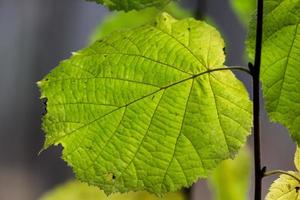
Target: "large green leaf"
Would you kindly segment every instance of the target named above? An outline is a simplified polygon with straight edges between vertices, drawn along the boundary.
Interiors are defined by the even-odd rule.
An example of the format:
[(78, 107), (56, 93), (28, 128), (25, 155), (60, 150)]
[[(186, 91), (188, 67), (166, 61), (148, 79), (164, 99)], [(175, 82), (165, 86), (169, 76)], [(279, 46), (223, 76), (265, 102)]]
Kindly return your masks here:
[(251, 158), (250, 153), (248, 149), (244, 148), (239, 153), (237, 157), (233, 160), (231, 159), (223, 161), (213, 172), (209, 179), (211, 185), (215, 200), (248, 200), (249, 185), (251, 172), (251, 164), (250, 160)]
[[(287, 127), (295, 141), (300, 142), (300, 59), (300, 30), (299, 26), (300, 20), (300, 0), (265, 0), (265, 7), (264, 25), (263, 38), (262, 61), (261, 78), (266, 105), (266, 108), (272, 121), (281, 123)], [(250, 34), (248, 43), (249, 55), (252, 60), (254, 56), (255, 40), (255, 20), (253, 20), (250, 29)]]
[(138, 10), (153, 6), (154, 7), (161, 8), (169, 3), (172, 0), (87, 0), (89, 1), (93, 1), (100, 4), (107, 6), (109, 9), (114, 10), (122, 10), (126, 11), (133, 10)]
[[(152, 8), (149, 8), (137, 11), (134, 10), (129, 12), (122, 12), (124, 11), (116, 12), (112, 13), (105, 18), (96, 28), (96, 29), (92, 35), (90, 41), (90, 43), (92, 43), (105, 36), (106, 36), (112, 32), (118, 30), (125, 30), (131, 28), (135, 28), (137, 27), (155, 20), (155, 17), (161, 13), (159, 9), (151, 7)], [(166, 6), (165, 10), (173, 16), (180, 19), (185, 18), (191, 16), (191, 13), (186, 10), (179, 5), (175, 3), (171, 3), (167, 6)]]
[(223, 51), (224, 43), (218, 32), (208, 24), (190, 18), (178, 21), (164, 12), (153, 25), (149, 24), (138, 28), (122, 32), (114, 32), (107, 37), (80, 51), (57, 67), (39, 83), (42, 93), (42, 98), (48, 98), (47, 113), (43, 121), (43, 128), (46, 133), (45, 147), (54, 144), (62, 144), (64, 148), (63, 157), (73, 169), (79, 179), (98, 186), (108, 193), (142, 190), (153, 192), (158, 194), (177, 190), (184, 186), (189, 186), (200, 177), (204, 177), (223, 160), (233, 156), (245, 142), (250, 132), (252, 117), (251, 112), (252, 106), (245, 88), (229, 69), (211, 72), (213, 69), (222, 68), (225, 57)]
[(150, 194), (146, 192), (130, 192), (126, 194), (113, 194), (108, 196), (102, 191), (98, 187), (88, 186), (87, 184), (76, 181), (70, 181), (57, 187), (43, 195), (39, 200), (185, 200), (183, 194), (179, 193), (167, 193), (164, 197), (160, 198), (156, 196)]

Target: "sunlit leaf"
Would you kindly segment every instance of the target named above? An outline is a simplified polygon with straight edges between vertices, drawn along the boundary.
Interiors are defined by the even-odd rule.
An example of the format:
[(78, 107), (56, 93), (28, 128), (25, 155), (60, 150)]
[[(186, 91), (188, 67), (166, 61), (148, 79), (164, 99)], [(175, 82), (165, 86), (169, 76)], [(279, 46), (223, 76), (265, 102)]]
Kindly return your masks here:
[[(63, 157), (73, 169), (78, 179), (99, 187), (108, 193), (146, 190), (158, 194), (175, 191), (185, 186), (189, 186), (200, 178), (205, 176), (223, 160), (233, 156), (245, 143), (250, 131), (252, 119), (252, 105), (243, 84), (223, 65), (225, 58), (223, 50), (224, 43), (218, 32), (208, 24), (190, 18), (178, 21), (164, 12), (154, 24), (148, 24), (132, 30), (112, 33), (107, 37), (80, 51), (57, 67), (39, 83), (42, 93), (42, 98), (47, 98), (47, 113), (43, 121), (43, 128), (46, 134), (45, 148), (55, 143), (64, 146)], [(220, 68), (226, 69), (221, 71), (211, 71)]]
[[(273, 184), (272, 184), (266, 197), (265, 200), (300, 200), (299, 190), (300, 188), (300, 183), (294, 178), (288, 175), (281, 175), (279, 179), (275, 180)], [(290, 173), (299, 178), (300, 178), (300, 174), (297, 172), (288, 172)]]
[[(300, 66), (300, 30), (299, 26), (300, 20), (300, 0), (265, 0), (265, 7), (263, 39), (262, 59), (261, 78), (267, 111), (272, 121), (281, 123), (288, 128), (294, 140), (299, 144), (300, 142)], [(253, 20), (249, 29), (250, 31), (248, 45), (249, 55), (252, 61), (254, 57), (255, 41), (255, 31), (256, 21)]]

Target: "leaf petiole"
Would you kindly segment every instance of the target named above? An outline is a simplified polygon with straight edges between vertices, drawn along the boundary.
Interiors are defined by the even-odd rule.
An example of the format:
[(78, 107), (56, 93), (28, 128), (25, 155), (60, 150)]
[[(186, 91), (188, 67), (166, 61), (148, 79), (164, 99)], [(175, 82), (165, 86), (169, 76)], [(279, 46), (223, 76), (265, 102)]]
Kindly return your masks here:
[(266, 177), (278, 174), (282, 174), (287, 175), (293, 178), (299, 182), (300, 184), (300, 179), (294, 175), (286, 171), (280, 170), (271, 170), (273, 171), (265, 172), (263, 175), (263, 177)]
[(252, 76), (253, 75), (251, 71), (250, 70), (240, 66), (230, 66), (227, 68), (234, 70), (239, 70), (245, 72), (250, 75)]

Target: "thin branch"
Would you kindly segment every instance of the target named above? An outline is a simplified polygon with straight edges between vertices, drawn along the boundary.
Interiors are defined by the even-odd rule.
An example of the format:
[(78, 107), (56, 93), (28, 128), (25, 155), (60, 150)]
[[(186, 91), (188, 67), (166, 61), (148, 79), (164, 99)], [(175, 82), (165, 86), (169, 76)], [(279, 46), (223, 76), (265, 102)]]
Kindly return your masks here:
[(282, 174), (287, 175), (293, 178), (299, 182), (300, 184), (300, 179), (294, 175), (288, 172), (281, 170), (271, 170), (273, 171), (265, 172), (263, 175), (263, 177), (266, 177), (278, 174)]
[(242, 71), (247, 73), (248, 74), (252, 76), (253, 75), (251, 71), (246, 68), (238, 66), (229, 66), (229, 69)]
[(263, 25), (263, 10), (264, 0), (257, 0), (257, 15), (256, 38), (256, 43), (255, 56), (254, 67), (250, 67), (251, 72), (253, 76), (253, 120), (254, 142), (254, 149), (255, 171), (255, 200), (261, 200), (263, 172), (261, 168), (261, 159), (260, 124), (260, 75), (261, 55), (262, 47)]

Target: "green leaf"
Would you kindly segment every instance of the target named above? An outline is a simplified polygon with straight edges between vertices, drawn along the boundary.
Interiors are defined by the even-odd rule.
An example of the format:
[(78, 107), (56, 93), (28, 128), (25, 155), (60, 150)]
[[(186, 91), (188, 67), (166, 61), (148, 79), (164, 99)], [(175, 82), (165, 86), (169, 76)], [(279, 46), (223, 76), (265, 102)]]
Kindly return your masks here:
[[(161, 13), (160, 9), (155, 8), (151, 7), (153, 8), (149, 8), (138, 11), (123, 12), (123, 11), (112, 13), (104, 19), (104, 20), (96, 29), (92, 35), (89, 43), (93, 43), (99, 39), (103, 38), (103, 37), (108, 35), (112, 32), (118, 30), (126, 30), (130, 28), (135, 28), (144, 24), (149, 23), (155, 20), (155, 17)], [(180, 19), (191, 16), (191, 13), (184, 9), (179, 5), (175, 3), (171, 3), (164, 9), (173, 16)]]
[(256, 0), (246, 0), (248, 1), (242, 0), (230, 0), (233, 11), (237, 14), (241, 21), (244, 25), (248, 25), (248, 24), (250, 20), (252, 15), (256, 8)]
[(78, 181), (70, 181), (55, 188), (51, 191), (43, 195), (39, 200), (184, 200), (184, 196), (180, 193), (167, 193), (164, 197), (160, 198), (156, 196), (150, 194), (146, 192), (135, 192), (137, 193), (132, 192), (125, 194), (115, 194), (108, 196), (102, 191), (99, 188), (87, 185)]
[(170, 0), (87, 0), (89, 1), (93, 1), (100, 4), (104, 5), (110, 9), (111, 10), (122, 10), (126, 11), (133, 10), (138, 10), (143, 9), (149, 7), (153, 7), (162, 8), (170, 2), (172, 1)]
[(248, 199), (249, 186), (249, 182), (251, 173), (251, 164), (250, 160), (251, 158), (249, 150), (245, 148), (240, 151), (237, 157), (233, 160), (229, 159), (222, 162), (213, 172), (209, 180), (212, 187), (212, 192), (215, 194), (214, 197), (215, 200), (244, 200)]
[[(272, 121), (281, 123), (288, 128), (294, 140), (299, 144), (300, 142), (300, 66), (300, 30), (299, 26), (300, 18), (300, 0), (265, 0), (265, 7), (263, 39), (262, 59), (261, 78), (267, 111)], [(249, 55), (252, 61), (254, 59), (255, 39), (255, 19), (251, 23), (248, 45)]]
[(245, 144), (252, 122), (252, 105), (243, 85), (229, 69), (211, 72), (215, 69), (224, 68), (224, 43), (218, 32), (208, 24), (190, 18), (178, 21), (164, 12), (154, 24), (145, 25), (138, 28), (122, 32), (114, 32), (107, 37), (80, 51), (57, 67), (39, 83), (42, 93), (42, 98), (47, 98), (47, 113), (43, 121), (43, 128), (46, 134), (45, 148), (53, 144), (63, 144), (63, 157), (73, 169), (79, 179), (99, 187), (108, 193), (143, 190), (159, 194), (177, 190), (185, 186), (189, 186), (199, 178), (204, 177), (223, 160), (233, 156)]
[[(299, 190), (300, 188), (300, 183), (294, 178), (288, 175), (281, 175), (279, 179), (275, 180), (273, 184), (272, 184), (266, 197), (265, 200), (300, 200)], [(300, 174), (297, 172), (288, 172), (291, 174), (299, 178), (300, 178)]]
[[(265, 199), (268, 200), (279, 200), (277, 199), (284, 200), (300, 200), (299, 190), (300, 188), (300, 183), (299, 179), (300, 177), (300, 173), (298, 172), (288, 171), (290, 172), (280, 172), (285, 174), (281, 175), (279, 179), (275, 180), (273, 184), (271, 186), (267, 195)], [(299, 166), (300, 162), (299, 157), (299, 149), (297, 146), (294, 159), (295, 165), (298, 171), (299, 171)]]

